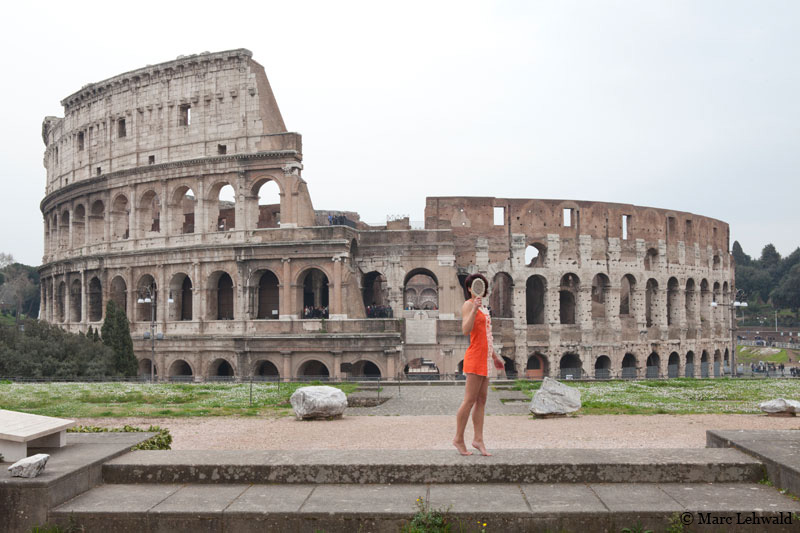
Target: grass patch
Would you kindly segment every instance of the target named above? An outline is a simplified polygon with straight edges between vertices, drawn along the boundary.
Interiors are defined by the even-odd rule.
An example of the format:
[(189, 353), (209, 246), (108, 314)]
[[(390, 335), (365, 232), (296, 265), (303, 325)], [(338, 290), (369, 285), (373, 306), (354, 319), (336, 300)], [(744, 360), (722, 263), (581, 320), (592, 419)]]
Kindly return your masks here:
[[(55, 417), (162, 417), (223, 416), (241, 415), (245, 416), (284, 415), (290, 409), (289, 398), (296, 389), (306, 385), (295, 383), (252, 383), (252, 406), (250, 402), (250, 383), (234, 384), (109, 383), (55, 383), (0, 383), (0, 408)], [(333, 385), (349, 395), (356, 390), (358, 384), (345, 383)]]
[[(757, 380), (721, 378), (709, 379), (675, 378), (666, 380), (568, 382), (564, 383), (581, 391), (582, 404), (579, 414), (761, 414), (757, 404), (763, 401), (776, 398), (795, 398), (800, 396), (800, 380), (780, 379), (761, 379)], [(519, 380), (514, 387), (531, 397), (540, 386), (541, 382)]]
[[(748, 365), (752, 363), (758, 364), (760, 361), (771, 362), (777, 364), (784, 363), (788, 363), (790, 355), (793, 361), (797, 361), (797, 355), (790, 350), (764, 347), (755, 347), (737, 346), (737, 362)], [(778, 352), (773, 354), (765, 351), (768, 350), (778, 350)]]

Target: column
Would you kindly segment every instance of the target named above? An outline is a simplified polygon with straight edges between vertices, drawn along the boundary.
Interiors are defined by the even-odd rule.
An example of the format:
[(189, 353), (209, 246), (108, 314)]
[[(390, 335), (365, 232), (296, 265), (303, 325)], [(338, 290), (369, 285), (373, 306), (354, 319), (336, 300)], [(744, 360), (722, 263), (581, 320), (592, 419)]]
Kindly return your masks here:
[(338, 256), (333, 258), (333, 281), (334, 285), (333, 296), (330, 314), (331, 318), (344, 318), (344, 316), (342, 301), (342, 258)]
[(337, 379), (341, 379), (341, 369), (342, 355), (342, 351), (338, 350), (332, 350), (331, 353), (334, 358), (334, 367), (331, 374), (333, 378)]
[(551, 325), (560, 325), (560, 300), (559, 287), (558, 285), (554, 286), (549, 281), (548, 284), (545, 296), (546, 297), (545, 306), (545, 323)]
[(578, 291), (576, 305), (576, 324), (580, 324), (581, 330), (592, 330), (592, 303), (591, 292), (592, 288), (590, 283), (588, 286), (584, 283), (580, 287)]
[(169, 313), (169, 289), (168, 284), (165, 278), (166, 274), (164, 265), (162, 264), (156, 266), (156, 280), (158, 293), (157, 310), (157, 320), (161, 325), (161, 330), (163, 334), (166, 330), (166, 324)]
[(65, 285), (64, 310), (64, 323), (70, 323), (71, 315), (71, 290), (69, 276), (66, 274), (63, 275)]
[(646, 330), (646, 308), (645, 310), (646, 300), (645, 293), (646, 289), (641, 288), (642, 283), (637, 283), (635, 287), (631, 292), (631, 297), (632, 301), (628, 304), (632, 307), (630, 310), (636, 321), (639, 332)]
[(87, 295), (88, 291), (88, 287), (86, 281), (86, 273), (84, 269), (81, 269), (80, 273), (81, 279), (81, 289), (80, 293), (81, 301), (81, 315), (80, 320), (84, 325), (87, 321), (88, 315), (87, 307), (88, 299)]
[(291, 363), (292, 351), (281, 351), (283, 361), (281, 376), (282, 374), (282, 380), (286, 382), (291, 381), (292, 375), (291, 367)]
[(281, 292), (279, 302), (279, 314), (281, 320), (289, 320), (293, 317), (297, 318), (298, 314), (294, 308), (291, 291), (292, 286), (291, 277), (291, 258), (281, 258), (282, 268), (282, 276), (280, 288)]
[(129, 322), (134, 322), (135, 318), (135, 306), (138, 295), (136, 291), (135, 281), (133, 278), (133, 273), (132, 268), (128, 267), (126, 270), (127, 285), (126, 286), (127, 291), (126, 298), (126, 312)]

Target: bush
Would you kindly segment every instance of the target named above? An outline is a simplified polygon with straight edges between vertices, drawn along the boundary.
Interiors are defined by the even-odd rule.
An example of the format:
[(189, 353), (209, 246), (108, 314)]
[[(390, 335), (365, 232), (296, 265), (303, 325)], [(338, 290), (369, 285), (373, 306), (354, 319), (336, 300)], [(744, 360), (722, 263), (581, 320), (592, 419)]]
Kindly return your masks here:
[(131, 448), (131, 450), (171, 450), (172, 438), (167, 428), (162, 428), (158, 426), (150, 426), (147, 430), (125, 424), (122, 428), (108, 428), (96, 426), (83, 426), (79, 425), (67, 430), (68, 432), (83, 433), (94, 433), (117, 432), (127, 433), (136, 432), (154, 432), (158, 434), (145, 441)]

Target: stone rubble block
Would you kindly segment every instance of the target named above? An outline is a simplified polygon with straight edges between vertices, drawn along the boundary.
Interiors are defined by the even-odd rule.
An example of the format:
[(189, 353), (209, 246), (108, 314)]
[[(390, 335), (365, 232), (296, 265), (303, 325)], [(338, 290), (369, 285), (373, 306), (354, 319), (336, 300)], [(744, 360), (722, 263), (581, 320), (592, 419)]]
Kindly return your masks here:
[(761, 402), (758, 407), (764, 412), (770, 415), (783, 416), (795, 416), (796, 412), (800, 412), (800, 402), (793, 400), (789, 400), (781, 398)]
[(11, 465), (8, 469), (12, 477), (34, 478), (43, 472), (50, 455), (46, 454), (37, 454), (32, 456), (24, 458)]
[(545, 376), (542, 386), (534, 395), (529, 408), (530, 412), (537, 416), (562, 416), (581, 409), (581, 395), (579, 390), (565, 385), (554, 379)]
[(310, 386), (299, 388), (291, 395), (290, 402), (298, 419), (326, 418), (341, 417), (347, 406), (347, 397), (341, 390), (330, 386)]

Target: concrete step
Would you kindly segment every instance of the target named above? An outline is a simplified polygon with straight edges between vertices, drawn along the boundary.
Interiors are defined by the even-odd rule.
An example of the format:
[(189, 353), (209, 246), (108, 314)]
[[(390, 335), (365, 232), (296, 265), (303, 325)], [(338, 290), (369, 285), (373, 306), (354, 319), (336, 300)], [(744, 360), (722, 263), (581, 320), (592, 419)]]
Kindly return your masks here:
[(432, 509), (444, 511), (454, 526), (452, 531), (615, 531), (640, 525), (645, 529), (663, 531), (682, 520), (690, 531), (797, 531), (800, 504), (765, 485), (748, 483), (540, 484), (373, 484), (363, 485), (299, 484), (233, 484), (219, 485), (197, 484), (131, 484), (107, 485), (93, 489), (52, 510), (49, 516), (50, 523), (66, 524), (70, 521), (88, 531), (141, 532), (192, 532), (205, 531), (246, 533), (274, 531), (377, 532), (396, 532), (413, 518), (420, 500)]
[(348, 450), (286, 451), (135, 451), (103, 464), (103, 481), (109, 484), (151, 483), (193, 483), (216, 484), (245, 483), (407, 484), (422, 483), (648, 483), (757, 482), (765, 477), (762, 462), (732, 448), (694, 449), (580, 449), (496, 450), (493, 457), (472, 456), (462, 457), (453, 450)]

